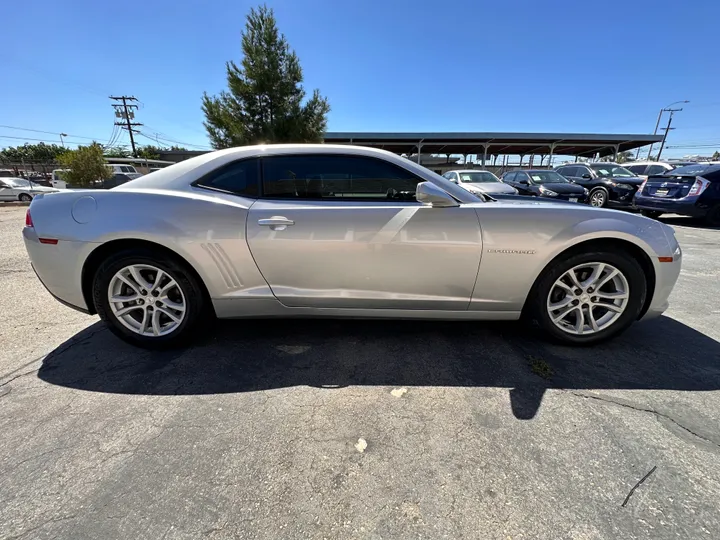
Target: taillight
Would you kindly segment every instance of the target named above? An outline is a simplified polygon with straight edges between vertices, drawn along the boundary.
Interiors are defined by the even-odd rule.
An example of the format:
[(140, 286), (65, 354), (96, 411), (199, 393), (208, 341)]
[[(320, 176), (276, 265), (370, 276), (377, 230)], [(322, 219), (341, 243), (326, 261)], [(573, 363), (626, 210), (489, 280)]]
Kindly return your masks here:
[(639, 187), (637, 192), (638, 194), (642, 194), (643, 191), (647, 182), (647, 179), (643, 181)]
[(710, 182), (702, 177), (698, 177), (695, 181), (688, 194), (688, 196), (695, 196), (699, 195), (706, 189)]
[(25, 226), (28, 227), (34, 227), (29, 207), (27, 211), (26, 210), (25, 222)]

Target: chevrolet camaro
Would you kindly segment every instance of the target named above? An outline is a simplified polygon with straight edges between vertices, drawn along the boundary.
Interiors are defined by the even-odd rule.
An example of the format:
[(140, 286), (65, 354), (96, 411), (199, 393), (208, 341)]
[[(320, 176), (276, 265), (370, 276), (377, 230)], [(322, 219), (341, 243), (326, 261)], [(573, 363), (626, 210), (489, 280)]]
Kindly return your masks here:
[(195, 157), (108, 190), (67, 190), (35, 197), (27, 212), (23, 236), (35, 272), (51, 294), (64, 304), (89, 313), (97, 313), (113, 333), (135, 345), (153, 348), (186, 344), (211, 318), (334, 317), (470, 320), (514, 320), (525, 316), (549, 338), (577, 344), (594, 343), (620, 333), (635, 321), (661, 315), (680, 271), (681, 252), (671, 227), (638, 215), (546, 200), (494, 199), (491, 194), (471, 193), (412, 161), (381, 150), (341, 145), (270, 145), (226, 149)]

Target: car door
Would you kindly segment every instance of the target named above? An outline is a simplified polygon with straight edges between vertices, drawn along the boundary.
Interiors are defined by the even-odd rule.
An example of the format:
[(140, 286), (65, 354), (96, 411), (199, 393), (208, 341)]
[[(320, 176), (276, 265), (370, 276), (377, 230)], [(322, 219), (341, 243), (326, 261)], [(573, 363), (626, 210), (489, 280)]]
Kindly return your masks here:
[(516, 174), (515, 172), (510, 172), (504, 174), (501, 179), (503, 183), (505, 183), (517, 189), (515, 185), (515, 181), (514, 181)]
[(17, 196), (14, 190), (10, 185), (0, 181), (0, 201), (12, 201), (17, 199)]
[(435, 310), (465, 310), (469, 305), (479, 266), (482, 248), (479, 222), (473, 208), (465, 206), (446, 208), (430, 207), (417, 202), (414, 195), (418, 183), (424, 180), (403, 167), (375, 157), (320, 153), (270, 156), (262, 158), (262, 186), (260, 198), (250, 207), (247, 225), (248, 244), (259, 269), (280, 302), (291, 307)]

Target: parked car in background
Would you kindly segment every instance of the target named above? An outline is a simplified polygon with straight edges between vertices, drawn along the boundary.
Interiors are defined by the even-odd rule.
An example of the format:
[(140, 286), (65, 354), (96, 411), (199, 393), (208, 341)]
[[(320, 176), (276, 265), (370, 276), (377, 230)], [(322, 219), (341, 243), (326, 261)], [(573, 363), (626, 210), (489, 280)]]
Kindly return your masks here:
[(720, 164), (702, 163), (697, 163), (675, 169), (662, 175), (650, 176), (641, 186), (634, 198), (635, 205), (648, 217), (656, 218), (665, 213), (673, 213), (682, 215), (702, 218), (710, 225), (716, 226), (720, 225)]
[(28, 210), (22, 236), (37, 276), (59, 301), (99, 316), (116, 335), (133, 344), (150, 348), (174, 346), (203, 335), (202, 325), (213, 318), (326, 317), (481, 320), (518, 320), (524, 312), (542, 328), (544, 335), (575, 344), (595, 343), (619, 334), (637, 320), (662, 314), (680, 271), (682, 255), (672, 227), (631, 213), (611, 212), (582, 205), (516, 197), (500, 200), (481, 198), (416, 163), (386, 151), (352, 146), (287, 144), (233, 148), (204, 154), (110, 190), (70, 191), (35, 198)]
[(588, 162), (561, 165), (555, 168), (558, 173), (587, 189), (589, 193), (589, 205), (597, 207), (605, 207), (609, 205), (632, 206), (633, 197), (643, 180), (627, 169), (617, 163), (607, 162)]
[(484, 170), (457, 170), (446, 172), (443, 177), (465, 189), (471, 192), (478, 193), (517, 195), (518, 191), (514, 188), (504, 183), (496, 176), (492, 172)]
[(121, 174), (125, 175), (131, 179), (135, 179), (144, 176), (136, 170), (134, 166), (129, 165), (111, 164), (107, 165), (112, 169), (113, 174)]
[(623, 166), (638, 177), (645, 179), (649, 176), (660, 175), (673, 170), (675, 166), (666, 162), (657, 162), (646, 161), (642, 162), (635, 162), (623, 164)]
[(67, 183), (63, 178), (63, 174), (69, 170), (67, 169), (56, 169), (52, 171), (50, 183), (51, 182), (52, 187), (59, 189), (67, 189)]
[(58, 192), (55, 188), (43, 186), (22, 178), (10, 178), (4, 177), (0, 179), (0, 201), (31, 201), (36, 195), (40, 194)]
[(0, 178), (13, 178), (17, 176), (13, 170), (7, 169), (0, 169)]
[(555, 171), (538, 169), (539, 170), (526, 170), (506, 172), (503, 176), (503, 181), (518, 190), (520, 195), (525, 195), (545, 197), (572, 202), (586, 202), (588, 191), (584, 188), (570, 181)]

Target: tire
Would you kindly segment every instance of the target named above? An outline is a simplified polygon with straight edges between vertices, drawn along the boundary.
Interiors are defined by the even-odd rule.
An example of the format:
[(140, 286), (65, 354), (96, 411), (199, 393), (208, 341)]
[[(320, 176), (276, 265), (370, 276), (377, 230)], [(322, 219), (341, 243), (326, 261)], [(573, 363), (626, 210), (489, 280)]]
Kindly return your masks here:
[[(581, 345), (597, 343), (616, 336), (626, 330), (638, 317), (646, 299), (647, 284), (644, 272), (637, 260), (629, 253), (618, 250), (598, 250), (591, 252), (561, 256), (546, 267), (533, 288), (528, 301), (528, 315), (535, 320), (542, 331), (553, 340), (570, 344)], [(625, 280), (628, 296), (622, 312), (616, 317), (615, 312), (598, 306), (589, 310), (595, 315), (599, 330), (593, 332), (586, 314), (586, 308), (582, 308), (583, 322), (587, 324), (587, 330), (580, 334), (576, 333), (571, 329), (562, 328), (551, 319), (550, 302), (561, 304), (564, 299), (554, 296), (559, 293), (563, 294), (566, 291), (555, 283), (571, 269), (582, 267), (578, 272), (578, 281), (585, 282), (583, 266), (591, 263), (610, 265), (617, 269)], [(623, 281), (619, 276), (600, 288), (600, 294), (612, 294), (615, 281)], [(565, 319), (572, 322), (574, 317), (577, 325), (578, 307)], [(607, 316), (608, 320), (606, 328), (601, 328), (600, 323)], [(624, 301), (599, 299), (603, 302), (614, 303)], [(585, 297), (580, 297), (580, 306), (584, 306)], [(599, 300), (595, 295), (590, 294), (590, 299)], [(551, 312), (555, 315), (560, 314), (561, 310)], [(608, 267), (600, 275), (605, 277)]]
[(32, 197), (28, 194), (24, 194), (24, 193), (19, 195), (19, 201), (25, 202), (29, 202), (32, 201)]
[(663, 212), (658, 211), (642, 210), (641, 213), (644, 216), (652, 219), (656, 219), (660, 217), (663, 213)]
[(590, 191), (588, 198), (588, 204), (591, 206), (601, 208), (606, 206), (609, 199), (609, 195), (607, 191), (603, 188), (599, 187), (594, 189)]
[[(94, 277), (92, 287), (93, 299), (97, 313), (115, 335), (135, 346), (151, 349), (164, 349), (187, 345), (204, 321), (208, 319), (209, 304), (202, 286), (184, 261), (144, 248), (121, 251), (108, 257), (99, 267)], [(140, 277), (154, 287), (151, 280), (156, 279), (160, 270), (164, 274), (158, 287), (165, 291), (163, 284), (173, 280), (178, 288), (171, 286), (165, 296), (154, 294), (159, 291), (137, 287), (139, 282), (126, 273), (129, 267), (139, 268)], [(139, 300), (121, 303), (110, 302), (110, 294), (126, 297), (136, 296)], [(119, 317), (117, 311), (131, 307), (130, 313)], [(146, 314), (149, 326), (143, 335), (139, 332), (145, 328)], [(168, 306), (184, 306), (183, 312)], [(121, 270), (126, 279), (116, 278)], [(149, 314), (158, 312), (156, 325), (156, 320)], [(171, 315), (181, 320), (170, 319)], [(159, 329), (156, 336), (151, 333)], [(132, 306), (141, 302), (142, 306)]]
[(710, 226), (720, 226), (720, 204), (717, 204), (709, 210), (704, 219), (705, 223)]

